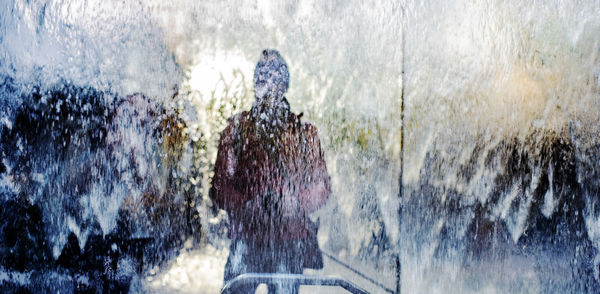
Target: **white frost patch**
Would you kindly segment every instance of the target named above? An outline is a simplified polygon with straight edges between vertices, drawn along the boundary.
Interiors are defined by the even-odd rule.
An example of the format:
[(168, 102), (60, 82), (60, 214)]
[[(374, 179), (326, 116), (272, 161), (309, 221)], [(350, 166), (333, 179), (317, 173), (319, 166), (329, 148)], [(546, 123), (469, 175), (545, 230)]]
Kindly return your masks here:
[(9, 282), (14, 283), (20, 285), (26, 285), (30, 283), (31, 276), (31, 272), (20, 273), (22, 272), (7, 271), (3, 268), (0, 268), (0, 282)]
[(548, 218), (550, 218), (552, 215), (555, 209), (556, 203), (555, 203), (553, 187), (553, 171), (552, 162), (550, 162), (549, 166), (548, 175), (549, 187), (547, 191), (544, 196), (544, 202), (543, 206), (541, 210), (544, 216)]
[(518, 183), (514, 183), (508, 195), (506, 195), (500, 206), (495, 209), (495, 214), (500, 216), (503, 220), (506, 218), (508, 214), (513, 201), (519, 193), (520, 191), (520, 186)]
[(105, 186), (101, 184), (95, 183), (93, 186), (90, 201), (91, 208), (104, 234), (110, 232), (116, 225), (116, 219), (119, 207), (126, 192), (122, 186), (117, 186), (112, 193), (107, 193)]
[(16, 190), (13, 177), (10, 175), (12, 169), (10, 165), (8, 165), (8, 162), (4, 159), (2, 162), (6, 168), (7, 172), (6, 172), (1, 176), (0, 177), (0, 191), (3, 190), (10, 191), (8, 192), (14, 193)]
[(9, 117), (4, 116), (0, 119), (0, 123), (5, 126), (8, 128), (6, 129), (12, 130), (12, 121), (7, 118)]
[(41, 173), (33, 173), (31, 176), (32, 180), (33, 180), (39, 183), (44, 183), (46, 182), (45, 178), (46, 179), (45, 175)]
[(505, 222), (513, 240), (516, 243), (524, 231), (532, 200), (532, 192), (538, 187), (541, 171), (537, 168), (533, 168), (533, 172), (530, 186), (524, 191), (523, 199), (518, 204), (516, 211), (511, 211), (512, 205), (517, 196), (523, 192), (519, 183), (515, 183), (512, 188), (509, 195), (504, 200), (502, 203), (501, 211), (501, 217)]
[(80, 228), (75, 219), (74, 220), (71, 216), (67, 216), (67, 223), (69, 230), (75, 234), (75, 235), (79, 236), (81, 232), (80, 229)]
[[(593, 245), (596, 249), (600, 249), (600, 216), (597, 212), (593, 212), (596, 202), (589, 199), (596, 199), (589, 195), (585, 195), (586, 203), (586, 207), (584, 213), (584, 221), (587, 229), (587, 233), (589, 238)], [(594, 261), (594, 275), (597, 276), (600, 274), (600, 269), (598, 266), (600, 263), (600, 255), (596, 254)]]
[[(119, 259), (117, 267), (117, 271), (116, 275), (118, 279), (119, 278), (125, 279), (129, 277), (133, 276), (136, 274), (136, 270), (135, 263), (131, 258), (127, 257), (128, 258), (123, 258)], [(115, 250), (114, 247), (113, 250)]]

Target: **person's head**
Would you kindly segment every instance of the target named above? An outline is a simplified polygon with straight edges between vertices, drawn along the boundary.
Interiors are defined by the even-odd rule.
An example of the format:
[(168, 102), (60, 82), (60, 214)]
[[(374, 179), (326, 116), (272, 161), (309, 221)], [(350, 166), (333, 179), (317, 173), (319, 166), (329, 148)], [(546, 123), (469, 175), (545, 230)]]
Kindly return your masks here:
[(266, 97), (277, 101), (283, 99), (283, 95), (287, 91), (289, 84), (289, 74), (287, 65), (285, 61), (281, 56), (278, 51), (270, 49), (265, 49), (262, 52), (254, 72), (254, 83), (255, 97), (258, 102), (264, 101)]

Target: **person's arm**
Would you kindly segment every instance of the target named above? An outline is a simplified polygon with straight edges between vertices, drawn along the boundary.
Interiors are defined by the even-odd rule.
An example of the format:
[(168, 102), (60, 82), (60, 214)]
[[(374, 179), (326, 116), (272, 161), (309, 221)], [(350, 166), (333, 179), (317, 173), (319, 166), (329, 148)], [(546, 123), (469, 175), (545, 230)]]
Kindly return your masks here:
[(209, 196), (219, 208), (228, 211), (241, 207), (248, 198), (246, 195), (238, 191), (235, 186), (234, 177), (238, 164), (236, 155), (234, 149), (234, 133), (235, 127), (233, 123), (230, 123), (221, 134), (217, 155), (214, 168), (214, 174), (209, 192)]
[(298, 197), (301, 208), (306, 212), (310, 213), (314, 211), (325, 204), (331, 192), (330, 176), (327, 171), (326, 165), (321, 148), (319, 139), (316, 128), (309, 124), (303, 126), (304, 135), (306, 140), (306, 152), (305, 156), (307, 164), (311, 165), (305, 170), (309, 172), (305, 177), (305, 183), (306, 183), (298, 193)]

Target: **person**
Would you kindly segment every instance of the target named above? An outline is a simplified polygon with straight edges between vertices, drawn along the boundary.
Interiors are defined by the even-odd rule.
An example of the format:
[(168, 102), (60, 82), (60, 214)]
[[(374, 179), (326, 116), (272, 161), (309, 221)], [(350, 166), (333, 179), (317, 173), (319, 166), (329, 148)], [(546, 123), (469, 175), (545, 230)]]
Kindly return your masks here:
[[(267, 49), (262, 52), (254, 73), (254, 84), (255, 100), (250, 111), (245, 111), (230, 118), (227, 125), (221, 134), (209, 195), (217, 207), (226, 211), (229, 219), (228, 235), (231, 240), (230, 253), (225, 267), (224, 284), (242, 273), (284, 273), (301, 274), (306, 263), (307, 240), (312, 238), (316, 244), (316, 233), (311, 237), (309, 213), (313, 212), (326, 202), (331, 192), (330, 181), (316, 127), (300, 120), (301, 116), (293, 113), (284, 95), (289, 85), (289, 74), (287, 64), (277, 51)], [(299, 286), (295, 284), (289, 285), (268, 285), (269, 293), (297, 293)], [(250, 283), (235, 293), (253, 293), (258, 285)]]

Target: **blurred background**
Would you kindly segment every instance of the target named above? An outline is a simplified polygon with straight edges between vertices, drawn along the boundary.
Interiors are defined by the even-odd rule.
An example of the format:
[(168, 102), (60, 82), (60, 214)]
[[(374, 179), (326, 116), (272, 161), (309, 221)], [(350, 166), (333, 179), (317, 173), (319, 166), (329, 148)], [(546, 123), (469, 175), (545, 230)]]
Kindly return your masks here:
[[(14, 290), (75, 292), (102, 288), (111, 291), (171, 293), (219, 293), (228, 249), (226, 213), (215, 208), (207, 196), (220, 133), (231, 115), (250, 108), (253, 99), (252, 76), (259, 54), (265, 47), (279, 50), (290, 67), (290, 87), (287, 94), (292, 110), (317, 127), (334, 190), (327, 204), (310, 217), (320, 220), (319, 245), (324, 251), (395, 291), (398, 258), (402, 266), (401, 282), (404, 293), (536, 293), (595, 292), (600, 278), (599, 126), (600, 104), (600, 4), (596, 1), (530, 3), (518, 1), (324, 1), (177, 1), (166, 4), (161, 1), (1, 1), (0, 6), (0, 156), (0, 283)], [(342, 276), (375, 294), (386, 291), (326, 257), (324, 270), (310, 273)], [(306, 293), (331, 290), (306, 287)]]

